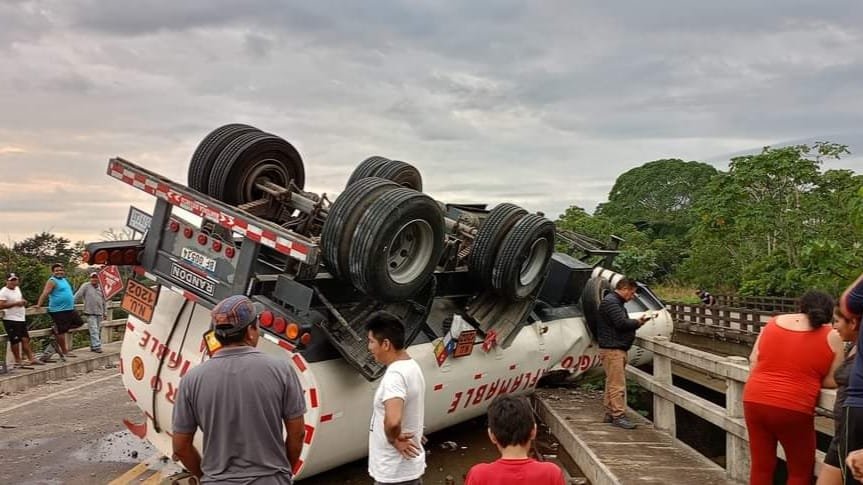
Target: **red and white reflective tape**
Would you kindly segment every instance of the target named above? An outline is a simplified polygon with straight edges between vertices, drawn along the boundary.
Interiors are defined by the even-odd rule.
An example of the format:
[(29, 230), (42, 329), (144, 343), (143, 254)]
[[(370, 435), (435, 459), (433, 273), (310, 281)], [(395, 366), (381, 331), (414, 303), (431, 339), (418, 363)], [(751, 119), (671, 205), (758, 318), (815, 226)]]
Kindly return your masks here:
[(267, 332), (262, 332), (261, 334), (264, 339), (270, 341), (270, 342), (279, 346), (285, 350), (289, 352), (293, 352), (295, 350), (295, 346), (289, 342), (280, 339), (274, 336)]
[(175, 191), (169, 185), (143, 173), (122, 164), (116, 160), (112, 160), (109, 165), (108, 174), (147, 193), (163, 199), (196, 215), (215, 221), (221, 225), (237, 232), (251, 240), (272, 248), (281, 253), (304, 262), (309, 262), (311, 248), (305, 244), (279, 236), (271, 230), (260, 227), (233, 213), (226, 213), (218, 208), (212, 207), (203, 201), (197, 200), (186, 194)]

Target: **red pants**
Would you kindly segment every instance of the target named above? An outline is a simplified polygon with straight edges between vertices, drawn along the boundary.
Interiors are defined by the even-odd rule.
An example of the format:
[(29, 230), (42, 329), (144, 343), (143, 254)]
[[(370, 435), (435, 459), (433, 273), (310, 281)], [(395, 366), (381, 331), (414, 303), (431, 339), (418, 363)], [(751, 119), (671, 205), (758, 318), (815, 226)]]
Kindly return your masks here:
[(787, 485), (812, 485), (815, 461), (816, 440), (813, 415), (772, 406), (749, 402), (744, 402), (744, 412), (748, 433), (751, 458), (750, 485), (772, 485), (777, 458), (777, 441), (781, 444), (785, 453), (788, 472)]

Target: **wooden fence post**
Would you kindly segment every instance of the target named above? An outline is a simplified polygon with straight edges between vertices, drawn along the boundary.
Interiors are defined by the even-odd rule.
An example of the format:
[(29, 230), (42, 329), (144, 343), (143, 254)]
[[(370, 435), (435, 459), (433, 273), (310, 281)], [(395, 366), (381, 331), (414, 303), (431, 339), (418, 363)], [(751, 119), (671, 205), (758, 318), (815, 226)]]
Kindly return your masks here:
[[(726, 432), (726, 471), (731, 479), (746, 483), (749, 478), (750, 459), (747, 441), (731, 433)], [(744, 383), (729, 378), (725, 380), (727, 384), (726, 399), (726, 413), (729, 418), (739, 419), (743, 417), (743, 395)], [(744, 357), (732, 356), (726, 358), (729, 362), (737, 364), (747, 364), (749, 360)]]
[[(654, 394), (653, 397), (653, 404), (654, 424), (655, 428), (669, 433), (672, 437), (676, 436), (675, 406), (673, 402)], [(658, 383), (671, 387), (672, 385), (672, 375), (671, 358), (654, 353), (653, 356), (653, 376)], [(670, 341), (667, 337), (658, 336), (653, 339), (659, 343), (666, 343)]]

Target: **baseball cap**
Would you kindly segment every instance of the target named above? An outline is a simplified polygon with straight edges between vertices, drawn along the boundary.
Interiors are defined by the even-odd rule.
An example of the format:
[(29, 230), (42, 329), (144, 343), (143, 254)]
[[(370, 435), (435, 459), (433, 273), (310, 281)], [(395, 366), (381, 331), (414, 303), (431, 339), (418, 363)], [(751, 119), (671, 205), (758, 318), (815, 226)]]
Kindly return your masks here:
[(19, 279), (18, 275), (16, 273), (12, 272), (6, 274), (6, 281), (17, 280)]
[(257, 315), (257, 311), (253, 302), (247, 297), (243, 295), (234, 295), (224, 299), (217, 304), (211, 312), (211, 324), (215, 330), (216, 336), (231, 336), (241, 332), (250, 324), (255, 321)]
[(91, 272), (89, 275), (89, 277), (98, 277), (98, 272)]

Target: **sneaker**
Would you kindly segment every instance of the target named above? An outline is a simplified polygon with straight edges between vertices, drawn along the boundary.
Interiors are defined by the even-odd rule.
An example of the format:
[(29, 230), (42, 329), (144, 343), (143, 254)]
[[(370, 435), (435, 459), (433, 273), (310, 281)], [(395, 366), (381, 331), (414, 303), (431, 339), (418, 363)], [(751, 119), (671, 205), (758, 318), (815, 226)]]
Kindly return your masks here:
[(102, 349), (100, 348), (96, 348), (98, 349), (92, 349), (89, 351), (96, 353), (103, 353)]
[(609, 424), (613, 422), (613, 417), (609, 414), (606, 413), (604, 416), (603, 421), (603, 423), (605, 423)]
[(613, 419), (611, 425), (624, 429), (630, 430), (636, 428), (636, 425), (629, 421), (625, 416), (621, 416)]

